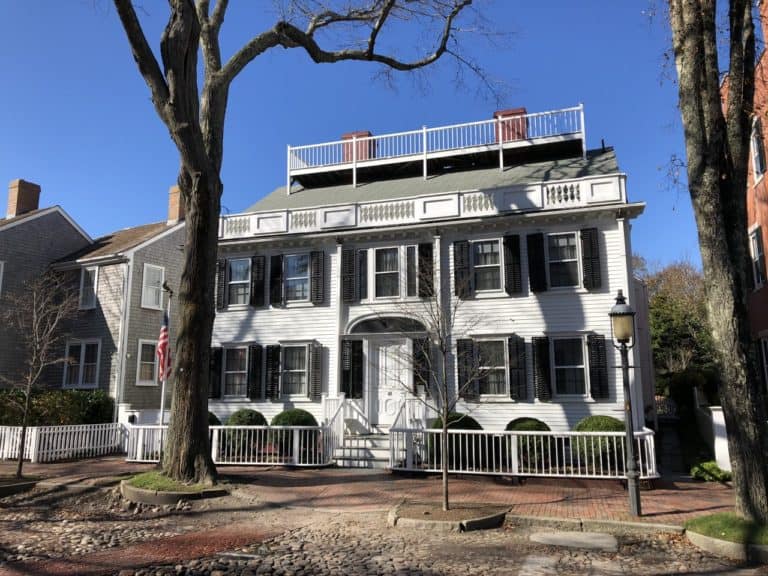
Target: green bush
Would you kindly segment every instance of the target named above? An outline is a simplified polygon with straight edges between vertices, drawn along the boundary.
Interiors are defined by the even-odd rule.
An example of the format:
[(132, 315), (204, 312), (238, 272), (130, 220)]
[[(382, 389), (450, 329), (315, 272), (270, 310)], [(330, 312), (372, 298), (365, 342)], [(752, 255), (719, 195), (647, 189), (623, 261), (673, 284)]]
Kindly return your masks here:
[[(316, 450), (320, 442), (320, 434), (319, 430), (311, 431), (295, 431), (291, 433), (285, 430), (273, 430), (271, 433), (272, 443), (277, 449), (279, 457), (284, 460), (293, 461), (294, 457), (293, 450), (294, 446), (293, 439), (293, 434), (300, 434), (300, 439), (304, 454), (305, 453)], [(314, 427), (318, 426), (316, 419), (312, 414), (305, 410), (296, 408), (283, 411), (272, 418), (271, 426), (279, 426)]]
[(209, 411), (208, 414), (208, 425), (211, 426), (220, 426), (221, 422), (219, 418), (213, 413)]
[[(469, 439), (455, 435), (448, 435), (448, 452), (447, 456), (449, 469), (459, 469), (464, 470), (479, 467), (480, 463), (488, 461), (483, 457), (484, 447), (480, 434)], [(482, 430), (482, 426), (471, 416), (457, 412), (453, 412), (448, 415), (448, 430)], [(427, 438), (427, 449), (430, 465), (438, 468), (442, 467), (440, 435), (430, 433)], [(442, 429), (443, 425), (442, 417), (438, 417), (429, 424), (431, 429)], [(465, 438), (461, 442), (459, 438)]]
[(732, 476), (731, 472), (721, 469), (715, 461), (707, 461), (694, 465), (691, 469), (690, 473), (693, 478), (699, 480), (713, 482), (726, 482), (731, 480)]
[(282, 412), (273, 417), (271, 424), (273, 426), (319, 426), (315, 418), (312, 414), (305, 410), (297, 408), (293, 408)]
[(551, 431), (550, 427), (542, 421), (534, 418), (522, 417), (513, 420), (508, 423), (505, 430), (510, 431)]
[[(541, 472), (548, 461), (550, 453), (555, 449), (550, 438), (538, 438), (526, 435), (517, 437), (518, 469), (521, 473), (530, 472)], [(528, 417), (521, 417), (513, 420), (508, 423), (505, 430), (512, 431), (546, 432), (551, 430), (547, 424), (540, 420)], [(506, 466), (511, 457), (503, 450), (499, 450), (498, 453), (502, 463)]]
[[(475, 430), (482, 430), (482, 427), (475, 419), (468, 415), (457, 412), (451, 412), (448, 416), (448, 429)], [(438, 429), (442, 429), (443, 426), (442, 417), (438, 417), (431, 422), (430, 428)]]
[(260, 412), (250, 409), (245, 408), (235, 411), (227, 420), (226, 426), (266, 426), (267, 422), (264, 416)]
[(625, 429), (624, 423), (616, 418), (610, 416), (600, 415), (595, 415), (586, 417), (577, 423), (574, 429), (575, 431), (584, 432), (623, 432)]
[[(590, 465), (622, 469), (623, 464), (621, 455), (622, 451), (621, 447), (624, 441), (623, 436), (613, 440), (597, 437), (577, 437), (572, 440), (576, 445), (571, 444), (571, 451), (577, 455), (581, 462)], [(578, 432), (623, 432), (625, 428), (623, 422), (611, 416), (599, 415), (587, 416), (575, 425), (574, 430)]]
[[(78, 390), (42, 390), (33, 392), (30, 403), (30, 411), (28, 421), (29, 426), (44, 426), (90, 424), (108, 423), (112, 421), (114, 410), (114, 400), (101, 390), (86, 391)], [(18, 426), (22, 424), (23, 410), (23, 394), (18, 390), (1, 390), (0, 395), (0, 425)]]

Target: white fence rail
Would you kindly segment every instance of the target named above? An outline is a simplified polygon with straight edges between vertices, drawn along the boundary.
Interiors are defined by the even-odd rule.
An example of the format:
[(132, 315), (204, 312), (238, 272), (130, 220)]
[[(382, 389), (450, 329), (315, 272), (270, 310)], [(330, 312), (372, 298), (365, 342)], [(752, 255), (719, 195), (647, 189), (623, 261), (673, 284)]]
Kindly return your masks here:
[[(62, 426), (44, 426), (28, 427), (24, 447), (24, 459), (37, 463), (95, 457), (123, 452), (125, 444), (125, 433), (122, 425), (115, 423)], [(17, 459), (21, 439), (21, 427), (1, 426), (0, 431), (0, 459)]]
[[(468, 474), (595, 478), (617, 479), (626, 477), (625, 435), (621, 432), (546, 432), (449, 430), (447, 455), (450, 472)], [(437, 472), (441, 470), (441, 429), (391, 428), (390, 433), (390, 462), (392, 470)], [(635, 434), (636, 450), (638, 456), (640, 477), (646, 479), (658, 477), (653, 431), (646, 429)]]
[[(330, 426), (305, 427), (301, 426), (210, 426), (210, 442), (212, 458), (215, 464), (261, 465), (326, 466), (332, 462), (337, 436)], [(141, 426), (128, 426), (127, 460), (133, 462), (158, 462), (168, 426), (151, 425), (153, 426)]]

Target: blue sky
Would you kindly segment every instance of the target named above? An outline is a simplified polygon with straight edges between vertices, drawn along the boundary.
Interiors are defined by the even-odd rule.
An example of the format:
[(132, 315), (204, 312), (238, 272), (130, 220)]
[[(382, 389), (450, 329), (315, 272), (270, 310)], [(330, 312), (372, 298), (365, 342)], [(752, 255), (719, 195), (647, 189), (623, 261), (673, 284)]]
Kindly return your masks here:
[[(175, 182), (178, 163), (176, 151), (153, 109), (147, 89), (137, 71), (111, 2), (29, 0), (6, 3), (0, 27), (0, 77), (4, 78), (0, 114), (0, 184), (20, 177), (43, 185), (42, 205), (61, 204), (92, 236), (166, 218), (167, 188)], [(662, 19), (648, 20), (645, 1), (602, 0), (522, 2), (477, 0), (477, 6), (494, 27), (510, 34), (500, 47), (467, 35), (466, 48), (494, 76), (509, 84), (503, 107), (525, 106), (530, 113), (585, 104), (588, 147), (615, 146), (621, 169), (628, 174), (629, 199), (648, 203), (644, 214), (633, 225), (633, 251), (660, 263), (686, 257), (699, 262), (696, 232), (687, 191), (675, 188), (667, 172), (672, 156), (684, 157), (673, 67), (664, 66), (669, 34)], [(397, 76), (394, 89), (375, 79), (376, 67), (358, 63), (315, 66), (301, 51), (279, 49), (258, 58), (232, 86), (226, 129), (223, 207), (237, 213), (285, 181), (285, 146), (336, 140), (343, 132), (364, 129), (382, 133), (489, 118), (497, 103), (477, 93), (475, 81), (467, 75), (467, 86), (456, 88), (452, 67), (441, 65), (430, 72), (428, 86), (407, 76)], [(243, 2), (233, 2), (221, 35), (226, 57), (252, 32), (266, 28), (274, 18), (269, 1)], [(148, 0), (141, 15), (151, 42), (156, 47), (167, 15), (165, 1)]]

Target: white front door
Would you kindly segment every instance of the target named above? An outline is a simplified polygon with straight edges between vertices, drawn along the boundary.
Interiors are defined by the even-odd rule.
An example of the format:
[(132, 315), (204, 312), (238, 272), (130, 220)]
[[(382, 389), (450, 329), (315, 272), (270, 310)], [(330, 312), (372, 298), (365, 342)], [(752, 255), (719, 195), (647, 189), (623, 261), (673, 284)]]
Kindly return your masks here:
[(403, 339), (395, 340), (371, 341), (372, 356), (371, 375), (370, 381), (372, 385), (370, 391), (371, 405), (370, 418), (372, 424), (388, 426), (393, 424), (401, 401), (406, 395), (410, 382), (410, 374), (408, 369), (407, 352), (408, 354), (407, 340)]

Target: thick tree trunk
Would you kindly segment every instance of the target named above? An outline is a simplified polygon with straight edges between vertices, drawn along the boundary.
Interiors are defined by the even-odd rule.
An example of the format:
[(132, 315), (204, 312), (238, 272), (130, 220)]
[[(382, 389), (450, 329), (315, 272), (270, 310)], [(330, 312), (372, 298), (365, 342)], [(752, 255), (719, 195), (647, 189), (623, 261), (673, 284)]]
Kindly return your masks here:
[(16, 478), (22, 478), (23, 473), (24, 449), (26, 441), (29, 418), (28, 419), (31, 397), (31, 385), (28, 384), (25, 395), (25, 400), (23, 412), (20, 438), (18, 452), (16, 474)]
[(218, 228), (219, 205), (222, 186), (216, 174), (200, 174), (196, 179), (180, 176), (179, 183), (187, 205), (185, 259), (179, 291), (180, 319), (177, 335), (175, 370), (171, 416), (166, 445), (163, 470), (166, 475), (179, 480), (213, 484), (217, 477), (210, 450), (208, 428), (209, 355), (214, 315), (212, 289), (214, 283)]

